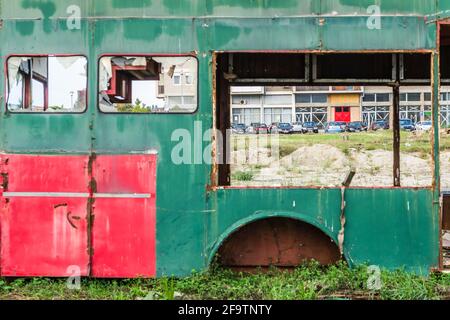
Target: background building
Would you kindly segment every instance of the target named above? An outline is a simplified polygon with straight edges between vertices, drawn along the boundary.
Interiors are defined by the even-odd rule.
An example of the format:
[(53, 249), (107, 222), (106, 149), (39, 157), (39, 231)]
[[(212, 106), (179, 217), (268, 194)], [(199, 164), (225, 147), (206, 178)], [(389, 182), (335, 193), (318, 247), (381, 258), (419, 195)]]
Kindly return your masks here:
[[(232, 110), (231, 115), (231, 123), (243, 123), (247, 125), (254, 123), (264, 123), (268, 125), (280, 122), (306, 122), (313, 121), (322, 126), (331, 121), (363, 121), (369, 125), (375, 121), (383, 120), (389, 122), (392, 126), (392, 91), (391, 87), (369, 86), (364, 87), (352, 86), (283, 86), (273, 87), (250, 86), (246, 87), (231, 87)], [(429, 87), (413, 86), (401, 88), (400, 105), (400, 119), (410, 119), (415, 123), (422, 121), (431, 120), (431, 92)], [(441, 126), (450, 126), (450, 87), (443, 87), (441, 97)]]

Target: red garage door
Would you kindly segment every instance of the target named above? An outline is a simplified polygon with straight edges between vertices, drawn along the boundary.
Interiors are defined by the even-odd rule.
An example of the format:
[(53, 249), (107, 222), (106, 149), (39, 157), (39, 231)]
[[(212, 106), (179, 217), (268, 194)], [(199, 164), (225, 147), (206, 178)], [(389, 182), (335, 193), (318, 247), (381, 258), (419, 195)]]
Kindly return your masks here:
[(347, 123), (351, 121), (351, 116), (350, 107), (336, 107), (335, 110), (335, 121), (340, 122), (345, 122)]
[[(155, 275), (155, 189), (156, 155), (110, 156), (99, 156), (90, 162), (88, 156), (58, 156), (2, 155), (1, 160), (1, 171), (3, 182), (1, 201), (2, 205), (0, 219), (0, 256), (1, 276), (47, 276), (64, 277), (73, 275), (74, 270), (79, 270), (81, 276), (116, 277), (150, 277)], [(90, 229), (87, 221), (92, 221)]]

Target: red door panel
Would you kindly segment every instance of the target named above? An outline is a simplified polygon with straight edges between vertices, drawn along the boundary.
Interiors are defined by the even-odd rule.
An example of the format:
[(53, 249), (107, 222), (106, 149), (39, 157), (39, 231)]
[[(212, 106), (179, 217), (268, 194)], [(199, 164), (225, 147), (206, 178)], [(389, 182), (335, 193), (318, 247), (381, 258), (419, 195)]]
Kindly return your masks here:
[[(3, 182), (3, 189), (1, 193), (0, 228), (0, 252), (1, 276), (50, 276), (65, 277), (73, 274), (73, 270), (79, 269), (81, 276), (114, 277), (153, 277), (156, 273), (156, 208), (156, 155), (98, 156), (93, 162), (92, 171), (88, 169), (89, 158), (85, 156), (2, 155), (0, 165)], [(87, 224), (90, 209), (94, 217), (92, 229), (88, 230)], [(93, 178), (96, 182), (96, 187), (91, 195), (89, 187)], [(90, 197), (94, 198), (92, 207), (87, 203)], [(89, 247), (93, 249), (91, 258)]]
[(154, 277), (156, 272), (156, 247), (155, 243), (156, 223), (156, 199), (155, 195), (156, 183), (156, 155), (128, 155), (126, 156), (98, 156), (95, 162), (95, 168), (93, 172), (97, 187), (95, 197), (94, 212), (92, 274), (96, 277)]
[(88, 255), (87, 224), (88, 176), (88, 156), (52, 156), (30, 155), (1, 155), (1, 168), (3, 186), (1, 195), (0, 228), (1, 232), (0, 241), (1, 275), (6, 276), (47, 276), (64, 277), (68, 275), (72, 275), (74, 270), (80, 270), (81, 275), (88, 275), (89, 253)]
[(86, 211), (87, 199), (57, 198), (19, 198), (2, 199), (3, 209), (1, 215), (1, 276), (40, 276), (63, 277), (73, 275), (70, 267), (74, 266), (79, 270), (82, 277), (88, 275), (88, 266), (89, 262), (87, 232)]
[(112, 155), (110, 156), (97, 156), (95, 163), (94, 175), (96, 182), (98, 192), (103, 193), (155, 193), (154, 185), (156, 169), (155, 155)]
[(155, 245), (155, 230), (154, 201), (150, 199), (96, 199), (95, 204), (95, 220), (93, 236), (93, 243), (92, 276), (104, 278), (115, 278), (154, 277), (156, 272), (155, 255), (156, 250)]
[(75, 156), (19, 155), (2, 155), (3, 165), (2, 172), (8, 173), (8, 191), (21, 192), (87, 192), (88, 176), (88, 156)]

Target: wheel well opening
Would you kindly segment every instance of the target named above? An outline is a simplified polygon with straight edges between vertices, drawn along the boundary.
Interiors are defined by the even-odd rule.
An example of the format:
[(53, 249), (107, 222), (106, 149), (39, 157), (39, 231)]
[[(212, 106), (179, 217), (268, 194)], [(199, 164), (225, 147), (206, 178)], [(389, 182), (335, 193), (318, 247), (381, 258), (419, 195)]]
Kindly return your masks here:
[(222, 243), (217, 252), (216, 261), (220, 266), (233, 269), (242, 269), (263, 268), (267, 267), (294, 268), (312, 261), (316, 261), (323, 265), (329, 265), (334, 264), (341, 260), (341, 255), (338, 247), (334, 241), (326, 234), (321, 230), (310, 224), (296, 219), (276, 217), (255, 221), (244, 226), (229, 235), (227, 239)]

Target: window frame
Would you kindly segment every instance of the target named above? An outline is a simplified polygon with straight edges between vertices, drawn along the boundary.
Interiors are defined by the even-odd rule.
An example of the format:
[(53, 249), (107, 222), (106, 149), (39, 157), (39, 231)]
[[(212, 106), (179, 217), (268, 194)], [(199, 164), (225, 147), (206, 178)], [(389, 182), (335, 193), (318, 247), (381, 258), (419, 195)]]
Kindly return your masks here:
[[(190, 86), (194, 85), (193, 84), (193, 79), (194, 79), (191, 73), (189, 73), (191, 72), (187, 73), (184, 75), (185, 81), (185, 85)], [(187, 80), (190, 79), (189, 81)]]
[[(4, 103), (5, 113), (9, 114), (13, 114), (40, 115), (81, 115), (86, 113), (89, 109), (89, 79), (90, 75), (89, 66), (89, 59), (87, 55), (79, 53), (81, 54), (10, 54), (5, 57), (4, 67), (5, 81), (4, 79), (5, 87), (4, 89), (5, 95)], [(9, 91), (10, 91), (9, 84), (9, 69), (8, 65), (9, 59), (14, 57), (19, 58), (28, 57), (32, 58), (69, 57), (78, 57), (86, 59), (86, 87), (85, 108), (81, 111), (72, 111), (68, 112), (54, 111), (51, 112), (47, 111), (15, 111), (8, 109)], [(25, 108), (25, 98), (21, 106)], [(25, 91), (25, 85), (23, 89)]]
[[(97, 93), (96, 104), (97, 104), (96, 108), (99, 113), (107, 115), (125, 115), (146, 116), (169, 115), (196, 115), (200, 108), (200, 62), (197, 56), (191, 53), (180, 54), (154, 53), (112, 53), (105, 53), (98, 56), (97, 63), (97, 75), (95, 88)], [(196, 90), (197, 102), (195, 110), (191, 112), (152, 112), (144, 113), (122, 112), (109, 112), (101, 110), (100, 105), (99, 89), (100, 75), (100, 67), (101, 59), (105, 57), (122, 57), (175, 57), (190, 57), (195, 59), (197, 63), (196, 73), (197, 77), (197, 86)]]

